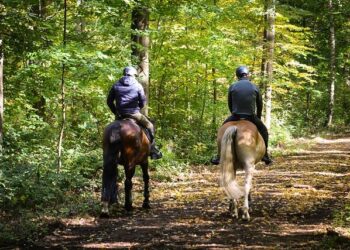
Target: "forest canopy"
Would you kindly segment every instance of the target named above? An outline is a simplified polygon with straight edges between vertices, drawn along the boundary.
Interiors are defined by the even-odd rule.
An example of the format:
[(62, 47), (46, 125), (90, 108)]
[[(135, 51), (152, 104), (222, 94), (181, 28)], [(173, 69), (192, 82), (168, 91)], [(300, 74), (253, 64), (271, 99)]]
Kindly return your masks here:
[[(112, 84), (122, 76), (123, 68), (129, 65), (140, 66), (142, 57), (147, 57), (149, 70), (141, 80), (148, 96), (147, 114), (155, 121), (158, 140), (162, 146), (165, 156), (160, 162), (154, 162), (155, 167), (182, 171), (187, 164), (208, 163), (215, 150), (216, 131), (229, 113), (227, 105), (227, 88), (236, 80), (235, 69), (242, 64), (250, 69), (252, 81), (259, 86), (264, 98), (264, 119), (270, 129), (272, 146), (276, 147), (291, 137), (316, 133), (325, 128), (338, 128), (350, 125), (350, 2), (345, 0), (312, 0), (308, 1), (290, 0), (174, 0), (28, 0), (24, 1), (0, 0), (0, 73), (1, 132), (0, 205), (7, 208), (34, 207), (39, 210), (51, 204), (55, 206), (65, 199), (66, 192), (77, 189), (90, 190), (98, 186), (102, 165), (101, 137), (105, 126), (115, 119), (106, 104), (106, 97)], [(144, 22), (144, 26), (137, 26), (139, 21)]]

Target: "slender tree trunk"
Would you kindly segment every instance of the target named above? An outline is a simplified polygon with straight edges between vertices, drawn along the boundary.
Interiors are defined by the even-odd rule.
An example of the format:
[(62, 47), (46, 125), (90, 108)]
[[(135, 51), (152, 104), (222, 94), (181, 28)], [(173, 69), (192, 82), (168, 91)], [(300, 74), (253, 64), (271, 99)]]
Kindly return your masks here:
[[(212, 68), (213, 86), (213, 96), (212, 94), (213, 100), (213, 106), (212, 123), (212, 129), (214, 130), (212, 134), (215, 135), (217, 130), (216, 126), (217, 118), (216, 120), (217, 113), (216, 115), (217, 109), (217, 89), (216, 72), (216, 68)], [(213, 2), (214, 6), (217, 6), (217, 0), (213, 0)]]
[(3, 87), (3, 67), (4, 63), (3, 48), (2, 39), (0, 39), (0, 151), (2, 151), (3, 147), (3, 131), (4, 115), (3, 117), (4, 106)]
[(216, 118), (217, 114), (216, 115), (217, 107), (217, 88), (216, 73), (216, 69), (214, 68), (212, 68), (213, 86), (213, 107), (212, 122), (212, 126), (215, 131), (216, 131), (216, 122), (217, 122)]
[(265, 13), (264, 18), (264, 22), (263, 41), (262, 51), (261, 70), (261, 80), (259, 85), (260, 89), (265, 89), (266, 81), (266, 72), (267, 64), (266, 66), (267, 52), (267, 27), (266, 29), (267, 23), (267, 5), (265, 2), (264, 11)]
[[(36, 114), (43, 118), (45, 121), (47, 116), (45, 112), (46, 100), (42, 94), (42, 91), (39, 89), (34, 89), (34, 93), (33, 94), (38, 97), (38, 99), (34, 104), (33, 102), (33, 106), (35, 109)], [(41, 19), (42, 23), (47, 15), (47, 7), (51, 2), (51, 0), (38, 0), (38, 4), (34, 6), (34, 14), (38, 16)], [(43, 64), (38, 62), (39, 61), (31, 60), (29, 62), (28, 60), (28, 65), (35, 64), (41, 66), (43, 66)]]
[[(58, 161), (57, 172), (59, 172), (62, 167), (62, 148), (64, 132), (66, 120), (66, 114), (65, 93), (65, 71), (66, 71), (65, 67), (65, 63), (63, 61), (62, 65), (61, 84), (61, 105), (62, 111), (61, 109), (62, 114), (62, 118), (60, 128), (59, 138), (57, 150), (58, 152)], [(66, 43), (67, 23), (67, 0), (64, 0), (64, 20), (63, 41), (63, 47), (65, 48), (66, 47)]]
[(52, 0), (38, 0), (38, 13), (40, 18), (45, 18), (47, 15), (47, 6), (49, 6), (52, 2)]
[(311, 98), (311, 94), (310, 90), (307, 90), (306, 95), (306, 106), (305, 119), (307, 123), (307, 124), (309, 128), (310, 123), (309, 125), (310, 121), (310, 112)]
[[(202, 100), (202, 106), (200, 118), (200, 124), (204, 123), (203, 122), (205, 110), (207, 98), (207, 94), (208, 90), (207, 91), (208, 84), (207, 86), (208, 78), (208, 64), (205, 64), (205, 73), (204, 71), (205, 86), (201, 96)], [(198, 130), (200, 136), (202, 133), (202, 131), (200, 130)]]
[[(140, 7), (138, 6), (133, 9), (132, 14), (132, 24), (131, 22), (132, 35), (131, 40), (132, 38), (132, 62), (138, 65), (139, 80), (143, 87), (148, 101), (149, 103), (149, 81), (150, 83), (149, 74), (149, 55), (148, 51), (150, 43), (150, 39), (148, 34), (144, 34), (149, 30), (149, 9), (145, 7)], [(146, 116), (148, 113), (148, 109), (146, 106), (143, 110), (143, 112)]]
[(275, 0), (266, 0), (267, 12), (267, 29), (266, 34), (267, 48), (267, 52), (266, 69), (267, 79), (265, 97), (265, 124), (268, 129), (271, 127), (271, 121), (272, 99), (272, 93), (273, 71), (274, 51), (275, 29)]
[[(264, 15), (264, 20), (265, 24), (263, 36), (263, 43), (262, 50), (261, 65), (260, 74), (261, 78), (260, 87), (261, 89), (265, 88), (266, 80), (266, 66), (267, 50), (266, 46), (267, 42), (267, 31), (266, 27), (267, 21), (267, 14)], [(265, 11), (266, 12), (267, 12), (266, 8)]]
[(350, 53), (347, 53), (345, 58), (345, 62), (343, 63), (345, 63), (344, 70), (345, 81), (346, 85), (350, 87), (350, 67), (349, 65)]
[(328, 113), (327, 118), (327, 127), (331, 127), (332, 123), (334, 111), (335, 89), (335, 77), (336, 71), (335, 73), (336, 67), (336, 54), (335, 56), (336, 45), (335, 32), (333, 10), (333, 4), (332, 0), (328, 1), (329, 12), (330, 34), (329, 38), (330, 52), (330, 72), (329, 93)]
[[(85, 26), (85, 21), (83, 17), (79, 17), (76, 21), (76, 30), (81, 33), (84, 32)], [(77, 0), (77, 4), (78, 8), (81, 8), (84, 3), (84, 0)]]

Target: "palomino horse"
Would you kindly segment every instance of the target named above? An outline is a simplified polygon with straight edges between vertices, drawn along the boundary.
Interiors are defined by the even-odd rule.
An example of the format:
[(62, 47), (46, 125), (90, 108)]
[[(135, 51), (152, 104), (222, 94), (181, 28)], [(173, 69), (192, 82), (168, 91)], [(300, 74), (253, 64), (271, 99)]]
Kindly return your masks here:
[(119, 164), (124, 166), (125, 176), (125, 208), (128, 212), (132, 210), (132, 196), (131, 192), (132, 188), (132, 177), (134, 176), (136, 165), (140, 165), (143, 173), (144, 187), (144, 195), (143, 208), (150, 208), (149, 201), (149, 183), (148, 162), (148, 158), (150, 151), (150, 143), (144, 131), (138, 126), (134, 120), (129, 119), (115, 121), (107, 126), (104, 131), (103, 140), (103, 169), (102, 192), (101, 200), (102, 202), (102, 216), (108, 216), (109, 212), (109, 205), (118, 201), (118, 189), (117, 180), (118, 172), (117, 165)]
[[(217, 140), (219, 148), (221, 152), (220, 157), (221, 173), (220, 180), (220, 184), (223, 188), (228, 196), (232, 201), (230, 208), (231, 212), (233, 212), (233, 216), (238, 218), (238, 199), (244, 196), (243, 214), (242, 219), (246, 220), (250, 219), (249, 211), (250, 191), (252, 183), (253, 173), (255, 169), (255, 164), (261, 160), (265, 152), (265, 144), (255, 125), (249, 121), (242, 120), (238, 121), (233, 121), (225, 123), (219, 130)], [(245, 172), (245, 177), (244, 188), (240, 187), (236, 179), (236, 171), (242, 168)]]

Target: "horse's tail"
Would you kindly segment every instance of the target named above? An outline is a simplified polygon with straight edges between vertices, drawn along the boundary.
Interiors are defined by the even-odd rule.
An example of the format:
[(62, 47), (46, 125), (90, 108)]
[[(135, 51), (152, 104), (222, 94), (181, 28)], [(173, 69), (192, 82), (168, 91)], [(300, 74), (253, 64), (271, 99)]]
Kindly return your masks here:
[(106, 127), (104, 132), (103, 143), (103, 163), (102, 186), (102, 192), (101, 199), (103, 202), (114, 203), (117, 201), (117, 167), (118, 161), (120, 156), (121, 146), (120, 147), (121, 141), (120, 130), (121, 126), (119, 122), (115, 122)]
[(223, 188), (228, 196), (233, 199), (238, 199), (243, 196), (243, 192), (236, 180), (236, 171), (234, 166), (236, 159), (235, 145), (235, 140), (237, 132), (237, 126), (229, 126), (226, 130), (222, 138), (221, 145), (220, 166), (221, 164), (221, 175), (220, 184)]

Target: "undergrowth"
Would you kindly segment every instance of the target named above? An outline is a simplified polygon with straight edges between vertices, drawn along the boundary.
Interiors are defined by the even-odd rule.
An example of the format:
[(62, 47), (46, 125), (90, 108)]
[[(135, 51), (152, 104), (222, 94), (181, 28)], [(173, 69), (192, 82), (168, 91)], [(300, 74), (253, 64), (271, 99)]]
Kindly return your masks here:
[[(0, 246), (5, 246), (11, 244), (20, 245), (27, 244), (38, 239), (52, 230), (60, 219), (72, 216), (98, 216), (100, 209), (100, 198), (102, 167), (102, 149), (96, 149), (88, 150), (78, 146), (65, 152), (64, 165), (58, 174), (57, 169), (55, 150), (52, 146), (36, 146), (19, 148), (18, 145), (4, 145), (8, 147), (1, 156), (0, 181)], [(199, 139), (189, 133), (183, 141), (179, 138), (158, 141), (162, 146), (163, 158), (156, 161), (150, 160), (150, 173), (152, 181), (176, 181), (176, 177), (189, 171), (192, 164), (208, 164), (210, 157), (216, 153), (216, 144), (213, 134), (203, 134)], [(308, 139), (293, 139), (293, 128), (280, 125), (275, 125), (271, 130), (270, 151), (274, 157), (288, 153), (292, 153), (309, 147), (315, 142)], [(350, 204), (335, 216), (335, 223), (349, 227), (350, 218)], [(121, 166), (119, 170), (120, 176), (118, 181), (122, 181), (124, 177)], [(140, 167), (135, 175), (142, 177)]]

